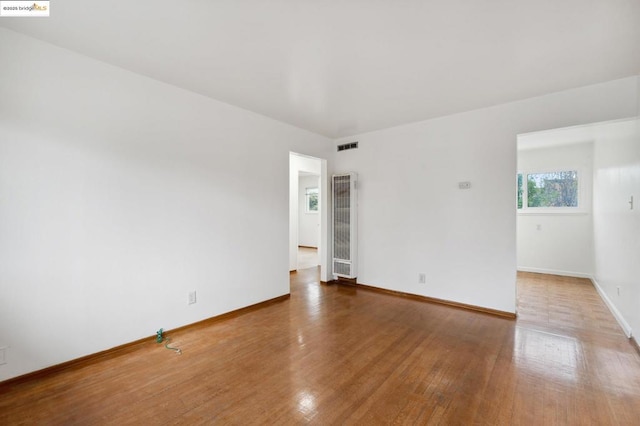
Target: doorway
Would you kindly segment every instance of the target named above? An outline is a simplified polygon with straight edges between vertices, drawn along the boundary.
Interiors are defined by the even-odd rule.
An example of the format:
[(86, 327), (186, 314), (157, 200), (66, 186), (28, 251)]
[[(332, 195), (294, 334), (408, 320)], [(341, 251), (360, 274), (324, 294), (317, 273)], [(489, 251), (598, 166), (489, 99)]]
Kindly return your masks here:
[(594, 140), (585, 134), (590, 127), (580, 126), (518, 135), (517, 156), (518, 171), (517, 178), (517, 263), (519, 271), (585, 278), (593, 276), (594, 261), (592, 200)]
[[(639, 187), (638, 180), (640, 173), (640, 120), (632, 118), (576, 126), (518, 135), (518, 171), (523, 193), (517, 215), (517, 270), (521, 271), (589, 279), (628, 337), (640, 326), (638, 314), (640, 287), (636, 278), (640, 270), (637, 260), (640, 247), (630, 235), (636, 235), (640, 220), (634, 202)], [(557, 189), (572, 188), (576, 197), (567, 197), (565, 193)], [(557, 199), (565, 201), (558, 205)], [(556, 196), (559, 191), (563, 197)]]
[(297, 153), (290, 152), (290, 200), (289, 231), (290, 235), (289, 254), (289, 268), (290, 272), (319, 265), (320, 269), (320, 277), (321, 281), (327, 281), (327, 228), (328, 224), (327, 187), (327, 167), (326, 160)]

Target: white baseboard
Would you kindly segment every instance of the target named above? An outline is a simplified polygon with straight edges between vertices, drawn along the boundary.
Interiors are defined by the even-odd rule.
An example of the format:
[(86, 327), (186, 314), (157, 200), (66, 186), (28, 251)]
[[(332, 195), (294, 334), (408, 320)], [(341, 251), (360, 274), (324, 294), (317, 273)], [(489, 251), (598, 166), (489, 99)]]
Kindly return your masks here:
[(632, 329), (607, 295), (598, 284), (595, 278), (590, 277), (591, 281), (602, 299), (609, 309), (627, 337), (630, 338), (632, 335)]
[(592, 275), (590, 274), (578, 272), (558, 270), (538, 268), (528, 267), (524, 267), (518, 266), (516, 271), (537, 273), (554, 275), (572, 277), (592, 279)]

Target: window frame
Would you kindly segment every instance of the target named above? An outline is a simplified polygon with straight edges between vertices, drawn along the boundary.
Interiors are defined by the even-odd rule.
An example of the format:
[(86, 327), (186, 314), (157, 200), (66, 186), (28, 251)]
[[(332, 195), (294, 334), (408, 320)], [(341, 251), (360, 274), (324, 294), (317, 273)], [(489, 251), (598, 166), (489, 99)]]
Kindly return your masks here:
[[(583, 169), (580, 167), (561, 167), (559, 168), (545, 168), (519, 169), (516, 174), (516, 210), (518, 215), (581, 215), (588, 214), (588, 201), (583, 187), (585, 178)], [(577, 207), (528, 207), (528, 175), (535, 174), (541, 174), (566, 172), (569, 171), (575, 171), (577, 175)], [(518, 175), (522, 175), (522, 208), (518, 207)]]

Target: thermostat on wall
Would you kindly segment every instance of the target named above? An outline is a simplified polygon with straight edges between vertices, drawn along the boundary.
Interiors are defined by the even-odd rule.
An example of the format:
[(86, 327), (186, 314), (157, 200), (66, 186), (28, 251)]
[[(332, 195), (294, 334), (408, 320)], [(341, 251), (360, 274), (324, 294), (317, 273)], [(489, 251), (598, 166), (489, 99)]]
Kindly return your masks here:
[(471, 182), (467, 181), (463, 182), (460, 182), (458, 183), (459, 189), (470, 189), (471, 187)]

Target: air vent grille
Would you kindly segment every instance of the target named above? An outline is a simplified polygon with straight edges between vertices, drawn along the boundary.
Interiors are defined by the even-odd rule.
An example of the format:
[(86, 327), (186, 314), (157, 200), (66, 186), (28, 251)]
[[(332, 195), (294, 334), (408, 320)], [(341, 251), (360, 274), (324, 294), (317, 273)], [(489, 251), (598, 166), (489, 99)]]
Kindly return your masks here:
[(358, 147), (358, 142), (356, 141), (357, 142), (352, 142), (338, 145), (337, 147), (337, 151), (340, 152), (341, 151), (353, 149), (357, 149)]
[(338, 260), (334, 260), (334, 274), (347, 277), (351, 275), (351, 267), (350, 263), (337, 261)]
[(352, 279), (357, 277), (357, 191), (356, 187), (357, 177), (356, 173), (345, 173), (347, 174), (333, 175), (332, 179), (333, 183), (332, 187), (333, 197), (332, 209), (333, 211), (332, 219), (333, 225), (333, 273), (334, 277), (340, 277)]
[(350, 260), (351, 256), (350, 235), (351, 237), (350, 223), (351, 213), (350, 208), (351, 194), (350, 190), (351, 180), (351, 175), (334, 176), (334, 257), (343, 260)]

